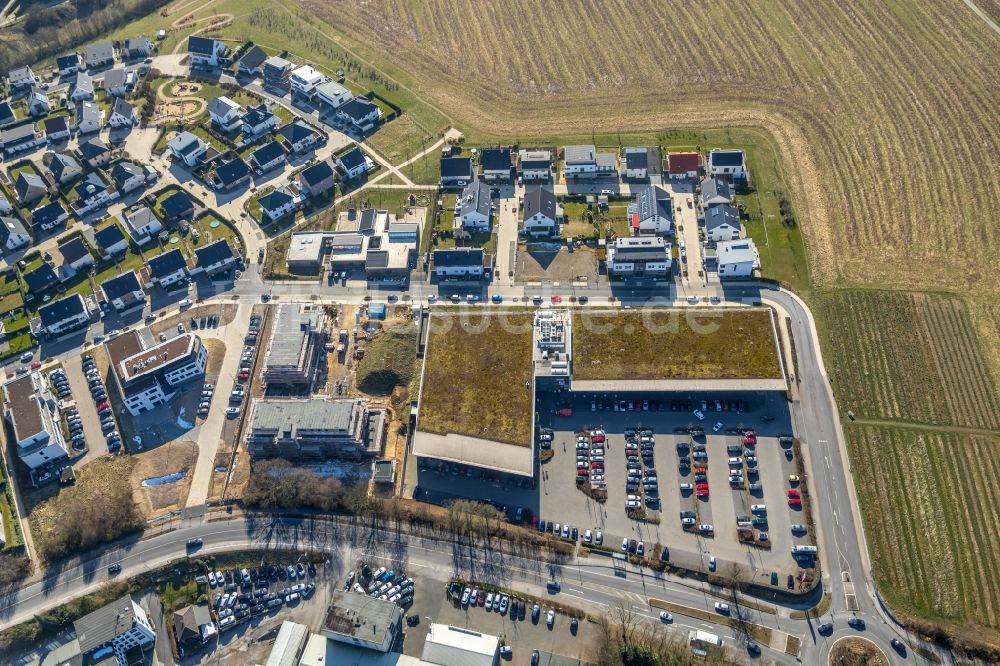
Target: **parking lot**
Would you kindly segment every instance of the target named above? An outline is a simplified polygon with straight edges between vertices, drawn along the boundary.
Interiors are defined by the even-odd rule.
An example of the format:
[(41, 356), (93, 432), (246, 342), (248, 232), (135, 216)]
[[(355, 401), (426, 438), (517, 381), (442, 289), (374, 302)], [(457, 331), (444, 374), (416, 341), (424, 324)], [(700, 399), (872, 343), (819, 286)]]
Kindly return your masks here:
[[(687, 409), (687, 398), (649, 396), (650, 411), (635, 410), (635, 398), (630, 398), (632, 410), (614, 411), (610, 399), (581, 397), (568, 406), (573, 416), (555, 416), (557, 408), (568, 408), (564, 399), (541, 406), (540, 415), (553, 426), (553, 458), (543, 465), (539, 517), (550, 523), (569, 524), (580, 532), (601, 530), (605, 547), (621, 549), (623, 539), (643, 543), (647, 557), (656, 543), (670, 545), (670, 558), (696, 563), (699, 558), (707, 571), (713, 556), (720, 570), (724, 563), (736, 562), (755, 570), (789, 572), (795, 569), (790, 547), (812, 543), (808, 530), (793, 535), (791, 525), (806, 523), (802, 510), (789, 506), (789, 489), (797, 494), (799, 486), (788, 479), (797, 472), (789, 438), (779, 442), (779, 436), (792, 433), (784, 395), (756, 393), (741, 395), (691, 396), (692, 408)], [(604, 429), (603, 464), (607, 500), (602, 503), (581, 491), (589, 482), (580, 483), (577, 442), (580, 432)], [(652, 445), (640, 450), (641, 440), (632, 447), (635, 483), (629, 484), (625, 432), (633, 428), (639, 441), (644, 427), (651, 430)], [(742, 400), (747, 408), (741, 413), (714, 410), (716, 398), (721, 405)], [(704, 422), (692, 415), (704, 399), (707, 403)], [(626, 512), (626, 502), (637, 505), (629, 509), (646, 515), (642, 521)], [(701, 425), (706, 435), (690, 436), (688, 428)], [(737, 519), (745, 524), (743, 544), (738, 537)], [(591, 411), (591, 401), (603, 402), (606, 409)], [(687, 530), (681, 524), (682, 512), (691, 519)], [(744, 439), (743, 430), (755, 429), (755, 437)], [(723, 424), (716, 433), (712, 430), (717, 421)], [(713, 530), (698, 530), (701, 525), (712, 526)]]

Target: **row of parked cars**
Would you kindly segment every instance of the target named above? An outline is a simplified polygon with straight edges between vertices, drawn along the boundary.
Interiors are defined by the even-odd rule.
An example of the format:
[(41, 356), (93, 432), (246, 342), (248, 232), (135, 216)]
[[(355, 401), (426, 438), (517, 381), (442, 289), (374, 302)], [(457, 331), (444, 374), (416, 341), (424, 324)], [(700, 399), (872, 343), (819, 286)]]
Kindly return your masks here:
[[(641, 509), (644, 501), (647, 508), (659, 508), (658, 482), (654, 462), (654, 450), (655, 442), (652, 428), (644, 427), (638, 429), (628, 428), (624, 430), (626, 461), (626, 512)], [(643, 492), (640, 497), (640, 486)]]
[[(404, 607), (412, 603), (414, 591), (414, 581), (403, 572), (381, 567), (372, 573), (365, 564), (362, 570), (362, 578), (356, 580), (356, 574), (352, 571), (349, 575), (344, 587), (345, 591), (349, 590), (359, 594), (365, 594), (373, 598), (392, 602)], [(369, 575), (364, 575), (367, 568)]]
[[(75, 451), (81, 452), (86, 450), (87, 444), (83, 428), (82, 419), (77, 408), (73, 406), (64, 410), (70, 435), (70, 444)], [(49, 373), (49, 380), (54, 391), (61, 401), (73, 397), (65, 372), (62, 368), (58, 368)]]
[(100, 420), (101, 428), (106, 440), (108, 451), (112, 453), (121, 453), (122, 445), (122, 438), (117, 428), (113, 413), (104, 384), (92, 355), (87, 354), (82, 357), (82, 368), (94, 401), (98, 416)]

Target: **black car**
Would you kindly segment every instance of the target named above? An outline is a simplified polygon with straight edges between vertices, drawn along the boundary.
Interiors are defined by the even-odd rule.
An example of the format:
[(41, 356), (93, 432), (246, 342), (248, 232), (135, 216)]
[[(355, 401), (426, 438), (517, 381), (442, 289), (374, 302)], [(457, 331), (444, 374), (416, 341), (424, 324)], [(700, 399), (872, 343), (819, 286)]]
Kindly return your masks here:
[(851, 617), (848, 621), (848, 625), (855, 629), (859, 630), (863, 630), (866, 626), (864, 620), (858, 617)]
[(632, 554), (636, 553), (637, 547), (637, 540), (633, 539), (632, 538), (629, 542), (628, 547), (628, 552)]
[(900, 653), (905, 656), (906, 652), (906, 646), (901, 640), (894, 638), (890, 642), (891, 646)]
[(828, 622), (829, 623), (824, 623), (818, 626), (817, 631), (821, 634), (826, 635), (832, 633), (833, 629), (833, 624)]
[(253, 606), (250, 610), (253, 615), (256, 615), (264, 612), (265, 608), (264, 604), (258, 604)]
[(107, 570), (110, 575), (114, 575), (120, 573), (122, 569), (121, 563), (115, 563), (110, 565)]
[(406, 617), (406, 621), (407, 625), (413, 627), (411, 626), (416, 626), (419, 622), (419, 614), (412, 614)]

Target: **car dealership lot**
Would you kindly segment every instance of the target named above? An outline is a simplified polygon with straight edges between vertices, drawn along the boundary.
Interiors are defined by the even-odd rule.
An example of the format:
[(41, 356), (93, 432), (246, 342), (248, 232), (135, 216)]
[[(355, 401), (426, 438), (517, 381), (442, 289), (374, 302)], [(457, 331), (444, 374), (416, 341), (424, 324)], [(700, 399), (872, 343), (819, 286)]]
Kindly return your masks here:
[[(792, 539), (790, 525), (805, 522), (800, 511), (791, 511), (787, 502), (788, 476), (795, 473), (794, 462), (788, 460), (777, 435), (790, 433), (789, 415), (783, 400), (765, 393), (746, 396), (748, 408), (744, 413), (708, 411), (704, 422), (698, 421), (689, 410), (671, 410), (671, 398), (664, 399), (663, 411), (657, 411), (653, 399), (651, 411), (591, 411), (591, 397), (578, 399), (571, 405), (572, 417), (555, 416), (556, 407), (565, 408), (565, 400), (540, 412), (542, 423), (554, 427), (553, 458), (543, 466), (539, 516), (548, 523), (568, 523), (582, 533), (587, 529), (602, 531), (605, 546), (620, 549), (623, 538), (643, 541), (648, 555), (655, 543), (668, 544), (671, 549), (700, 555), (707, 567), (709, 556), (716, 556), (720, 569), (724, 562), (738, 562), (754, 569), (792, 570), (791, 543), (809, 543), (803, 538)], [(653, 467), (657, 479), (658, 503), (642, 502), (648, 518), (659, 523), (634, 520), (626, 514), (627, 489), (626, 447), (625, 429), (647, 427), (654, 431)], [(577, 438), (582, 430), (599, 429), (605, 430), (604, 464), (607, 499), (603, 504), (585, 495), (577, 484)], [(766, 504), (767, 523), (753, 528), (755, 539), (765, 530), (771, 549), (740, 543), (737, 534), (737, 516), (753, 516), (751, 505)], [(681, 528), (680, 511), (694, 511), (695, 525), (712, 524), (715, 532), (707, 534)], [(740, 457), (744, 483), (735, 487), (730, 484), (730, 457)], [(702, 464), (709, 486), (708, 496), (698, 497), (695, 478)], [(757, 430), (756, 444), (748, 447), (737, 432), (748, 427)], [(686, 429), (700, 423), (708, 424), (705, 436), (691, 437)], [(686, 455), (692, 464), (681, 469), (678, 464), (681, 455)], [(748, 465), (743, 455), (756, 452), (756, 463)], [(759, 492), (751, 493), (747, 487), (754, 482), (762, 484)], [(710, 427), (720, 420), (724, 426), (715, 434)], [(681, 492), (680, 483), (691, 483), (694, 489)], [(738, 447), (739, 453), (730, 454), (729, 446)], [(774, 420), (761, 421), (763, 414)], [(700, 408), (700, 396), (693, 401)]]

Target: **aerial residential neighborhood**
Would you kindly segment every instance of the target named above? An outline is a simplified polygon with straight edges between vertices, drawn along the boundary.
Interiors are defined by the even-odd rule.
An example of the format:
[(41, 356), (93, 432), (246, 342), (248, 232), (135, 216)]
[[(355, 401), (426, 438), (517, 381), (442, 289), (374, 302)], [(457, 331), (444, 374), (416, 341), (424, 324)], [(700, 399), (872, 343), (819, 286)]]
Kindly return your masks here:
[(729, 663), (923, 664), (1000, 662), (995, 543), (1000, 410), (995, 276), (981, 267), (997, 250), (988, 215), (998, 206), (995, 152), (997, 16), (989, 2), (724, 4), (428, 3), (224, 0), (97, 4), (14, 0), (0, 9), (0, 408), (4, 424), (0, 498), (0, 662), (43, 666), (173, 664), (525, 666)]

